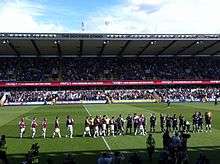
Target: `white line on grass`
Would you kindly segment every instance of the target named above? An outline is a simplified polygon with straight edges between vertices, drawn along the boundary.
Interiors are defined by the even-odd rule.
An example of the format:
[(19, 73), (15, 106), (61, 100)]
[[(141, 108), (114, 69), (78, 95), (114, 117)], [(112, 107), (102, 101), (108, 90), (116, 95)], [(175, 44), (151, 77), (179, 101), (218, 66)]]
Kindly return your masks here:
[(90, 116), (91, 116), (91, 114), (87, 108), (87, 107), (83, 105), (83, 107)]
[(111, 151), (111, 149), (108, 143), (102, 135), (102, 138), (105, 144), (109, 151)]
[[(101, 139), (102, 138), (108, 150), (111, 151), (111, 149), (108, 143), (104, 137), (102, 135)], [(83, 107), (90, 116), (91, 116), (91, 114), (86, 106), (82, 105)]]
[(25, 119), (29, 121), (33, 121), (28, 117), (30, 116), (26, 116)]

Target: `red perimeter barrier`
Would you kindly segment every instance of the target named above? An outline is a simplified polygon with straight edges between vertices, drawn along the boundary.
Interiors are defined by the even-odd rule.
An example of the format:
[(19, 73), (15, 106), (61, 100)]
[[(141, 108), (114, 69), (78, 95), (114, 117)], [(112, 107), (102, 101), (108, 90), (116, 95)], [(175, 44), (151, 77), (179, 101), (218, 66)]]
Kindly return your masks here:
[(157, 80), (153, 81), (139, 80), (118, 80), (114, 81), (110, 80), (106, 80), (102, 81), (86, 81), (66, 82), (0, 82), (0, 87), (55, 87), (74, 86), (122, 86), (137, 85), (135, 86), (142, 85), (197, 85), (205, 85), (212, 84), (212, 85), (216, 84), (220, 84), (220, 80), (216, 80), (192, 81), (186, 81), (188, 80), (180, 81), (163, 81)]

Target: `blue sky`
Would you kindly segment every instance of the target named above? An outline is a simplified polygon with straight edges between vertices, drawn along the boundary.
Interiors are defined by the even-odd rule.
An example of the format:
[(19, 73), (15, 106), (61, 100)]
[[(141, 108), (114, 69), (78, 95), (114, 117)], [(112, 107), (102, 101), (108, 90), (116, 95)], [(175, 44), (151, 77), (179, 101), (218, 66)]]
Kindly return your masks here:
[[(220, 13), (219, 7), (220, 5), (220, 0), (0, 0), (0, 22), (1, 20), (0, 32), (74, 32), (119, 33), (220, 33), (220, 23), (219, 19)], [(81, 30), (81, 25), (84, 21), (84, 31)]]

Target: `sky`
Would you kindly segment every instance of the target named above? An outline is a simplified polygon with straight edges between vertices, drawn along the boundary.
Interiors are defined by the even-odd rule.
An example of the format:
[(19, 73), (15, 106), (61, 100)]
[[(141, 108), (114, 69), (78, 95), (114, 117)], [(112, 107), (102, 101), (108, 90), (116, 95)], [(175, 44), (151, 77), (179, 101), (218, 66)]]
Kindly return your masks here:
[(220, 0), (0, 0), (0, 32), (40, 32), (47, 33), (49, 32), (76, 33), (137, 33), (150, 34), (155, 33), (168, 34), (172, 34), (213, 33), (220, 33), (220, 12), (219, 8), (220, 4)]

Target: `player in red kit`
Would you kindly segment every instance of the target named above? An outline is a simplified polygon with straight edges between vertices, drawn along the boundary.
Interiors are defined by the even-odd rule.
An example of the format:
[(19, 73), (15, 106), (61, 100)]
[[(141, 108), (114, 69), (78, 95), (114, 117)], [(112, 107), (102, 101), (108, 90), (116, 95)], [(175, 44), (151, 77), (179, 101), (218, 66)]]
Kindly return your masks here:
[(42, 134), (43, 138), (46, 138), (46, 130), (47, 132), (48, 123), (46, 118), (45, 117), (42, 123)]
[(36, 128), (38, 125), (36, 119), (36, 117), (34, 117), (31, 123), (32, 139), (34, 139), (36, 132)]
[(24, 135), (25, 131), (26, 126), (23, 116), (19, 122), (20, 136), (20, 138), (23, 138), (23, 133)]

